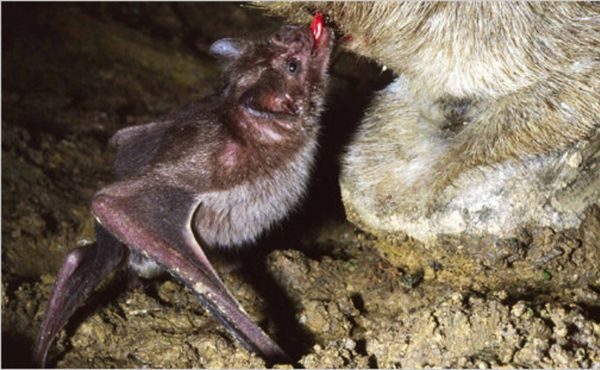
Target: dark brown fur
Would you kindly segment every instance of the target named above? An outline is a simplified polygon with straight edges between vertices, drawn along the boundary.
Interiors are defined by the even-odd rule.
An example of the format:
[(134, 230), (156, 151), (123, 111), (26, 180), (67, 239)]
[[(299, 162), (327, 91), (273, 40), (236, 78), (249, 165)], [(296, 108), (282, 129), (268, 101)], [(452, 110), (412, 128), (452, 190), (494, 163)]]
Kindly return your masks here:
[(225, 64), (222, 87), (214, 94), (156, 122), (122, 129), (110, 140), (117, 148), (115, 167), (117, 181), (96, 193), (92, 202), (92, 211), (97, 221), (97, 243), (73, 251), (68, 255), (60, 272), (41, 328), (36, 347), (36, 361), (43, 365), (51, 341), (79, 305), (102, 279), (126, 260), (141, 276), (150, 277), (163, 268), (197, 293), (199, 299), (232, 333), (244, 346), (271, 360), (286, 361), (286, 354), (247, 315), (224, 285), (204, 253), (204, 247), (235, 247), (250, 242), (283, 218), (300, 202), (305, 190), (316, 148), (320, 114), (328, 80), (327, 70), (332, 44), (331, 33), (327, 29), (320, 40), (314, 40), (308, 27), (285, 26), (266, 41), (221, 39), (212, 45), (211, 52)]

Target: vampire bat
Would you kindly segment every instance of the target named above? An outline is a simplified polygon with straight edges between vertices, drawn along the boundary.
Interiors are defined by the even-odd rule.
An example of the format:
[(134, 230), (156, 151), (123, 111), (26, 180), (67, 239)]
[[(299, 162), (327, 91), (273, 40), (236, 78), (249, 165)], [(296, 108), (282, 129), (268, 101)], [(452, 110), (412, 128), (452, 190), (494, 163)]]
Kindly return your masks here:
[(204, 247), (235, 247), (253, 241), (298, 204), (305, 190), (316, 149), (320, 115), (328, 79), (327, 72), (333, 41), (332, 31), (324, 26), (318, 16), (310, 27), (286, 25), (266, 40), (221, 39), (211, 46), (210, 52), (222, 62), (224, 83), (218, 92), (156, 122), (119, 130), (110, 141), (117, 149), (114, 165), (117, 181), (105, 187), (94, 195), (91, 206), (96, 221), (96, 243), (71, 251), (67, 256), (57, 278), (34, 349), (34, 358), (38, 365), (44, 366), (48, 349), (54, 338), (76, 310), (107, 275), (127, 263), (144, 278), (163, 268), (195, 292), (198, 298), (244, 347), (271, 361), (286, 361), (287, 357), (280, 347), (251, 320), (225, 286), (205, 255)]

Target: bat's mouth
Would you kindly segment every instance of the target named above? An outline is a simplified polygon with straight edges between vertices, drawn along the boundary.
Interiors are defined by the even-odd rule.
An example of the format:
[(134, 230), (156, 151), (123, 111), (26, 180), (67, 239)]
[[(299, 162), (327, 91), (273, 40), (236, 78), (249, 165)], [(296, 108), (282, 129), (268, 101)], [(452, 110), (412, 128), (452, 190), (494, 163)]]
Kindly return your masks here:
[[(299, 114), (287, 111), (280, 110), (282, 111), (267, 109), (260, 107), (254, 104), (248, 102), (248, 103), (243, 104), (244, 110), (252, 116), (256, 118), (271, 120), (283, 121), (290, 120), (297, 117)], [(288, 129), (292, 128), (284, 125)]]

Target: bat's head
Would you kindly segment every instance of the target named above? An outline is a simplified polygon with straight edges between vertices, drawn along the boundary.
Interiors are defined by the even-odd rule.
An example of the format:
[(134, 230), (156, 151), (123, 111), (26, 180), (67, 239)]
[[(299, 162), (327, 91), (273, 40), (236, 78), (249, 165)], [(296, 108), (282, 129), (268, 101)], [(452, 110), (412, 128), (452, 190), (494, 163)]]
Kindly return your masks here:
[(320, 113), (328, 79), (327, 70), (333, 45), (333, 33), (329, 28), (323, 27), (321, 20), (316, 19), (311, 26), (286, 25), (266, 40), (258, 41), (250, 41), (238, 39), (221, 39), (212, 45), (210, 51), (224, 62), (224, 73), (226, 84), (223, 94), (233, 105), (242, 107), (252, 115), (264, 118), (272, 118), (293, 127), (297, 121), (305, 126), (312, 123), (316, 125), (317, 117)]

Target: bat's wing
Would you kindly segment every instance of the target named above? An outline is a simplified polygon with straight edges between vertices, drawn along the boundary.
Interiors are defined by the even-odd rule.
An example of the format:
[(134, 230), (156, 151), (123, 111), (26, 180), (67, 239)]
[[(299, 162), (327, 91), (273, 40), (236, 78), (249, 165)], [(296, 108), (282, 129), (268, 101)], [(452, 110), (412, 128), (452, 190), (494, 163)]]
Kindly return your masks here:
[(47, 352), (52, 341), (75, 311), (86, 299), (93, 290), (106, 276), (117, 268), (125, 258), (127, 254), (125, 247), (117, 240), (109, 234), (100, 226), (96, 224), (96, 244), (74, 249), (67, 255), (56, 280), (46, 312), (35, 344), (34, 355), (35, 364), (44, 367)]
[(114, 168), (117, 178), (122, 178), (143, 172), (146, 165), (155, 158), (157, 151), (163, 141), (165, 132), (175, 124), (172, 120), (164, 120), (145, 124), (127, 127), (116, 132), (110, 140), (110, 145), (117, 149), (117, 153), (115, 157)]
[(181, 189), (164, 185), (157, 185), (155, 179), (150, 186), (144, 178), (136, 180), (127, 180), (104, 189), (96, 195), (92, 203), (92, 210), (97, 220), (117, 238), (129, 247), (153, 259), (195, 292), (200, 300), (232, 333), (246, 348), (261, 355), (271, 361), (288, 361), (286, 354), (261, 328), (254, 324), (225, 286), (213, 268), (195, 237), (191, 228), (193, 215), (199, 204), (192, 194)]

